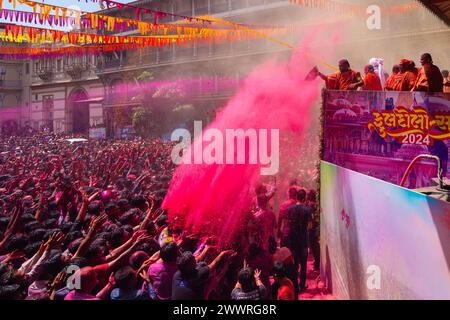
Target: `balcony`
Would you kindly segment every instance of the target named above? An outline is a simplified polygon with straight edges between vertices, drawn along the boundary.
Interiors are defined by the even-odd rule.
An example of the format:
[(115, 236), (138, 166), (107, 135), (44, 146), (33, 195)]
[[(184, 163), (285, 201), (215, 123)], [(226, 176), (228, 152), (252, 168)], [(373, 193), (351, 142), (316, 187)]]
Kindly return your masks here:
[(22, 88), (22, 81), (18, 80), (1, 80), (0, 78), (0, 89), (11, 90), (21, 90)]
[(40, 68), (36, 70), (36, 73), (39, 78), (43, 81), (50, 81), (53, 79), (54, 73), (53, 68), (51, 67), (40, 67)]
[(74, 64), (70, 64), (64, 65), (64, 69), (65, 73), (71, 77), (72, 79), (77, 80), (81, 78), (83, 72), (89, 70), (89, 65), (85, 63), (72, 63)]
[(107, 71), (119, 70), (128, 64), (128, 58), (124, 58), (120, 59), (114, 59), (105, 61), (101, 61), (99, 60), (97, 64), (97, 71), (100, 73)]

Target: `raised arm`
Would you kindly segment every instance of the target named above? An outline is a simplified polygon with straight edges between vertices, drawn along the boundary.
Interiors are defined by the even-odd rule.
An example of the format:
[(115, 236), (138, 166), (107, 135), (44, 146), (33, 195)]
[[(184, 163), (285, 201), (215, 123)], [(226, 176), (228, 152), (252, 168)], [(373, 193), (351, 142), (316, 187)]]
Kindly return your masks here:
[(226, 257), (231, 255), (235, 252), (232, 250), (228, 250), (226, 251), (222, 251), (208, 266), (210, 270), (210, 271), (214, 271), (219, 263)]
[(137, 230), (146, 230), (148, 226), (148, 225), (152, 220), (152, 214), (154, 206), (154, 201), (153, 199), (149, 199), (151, 200), (151, 203), (148, 207), (147, 212), (146, 210), (146, 215), (144, 219), (141, 223), (141, 224), (137, 226)]
[(108, 269), (111, 273), (112, 272), (116, 270), (122, 266), (123, 264), (127, 262), (129, 257), (136, 249), (142, 242), (150, 240), (150, 237), (145, 235), (146, 234), (142, 234), (140, 235), (139, 235), (134, 243), (120, 255), (114, 260), (112, 262), (108, 263)]
[(89, 229), (85, 237), (81, 243), (78, 249), (72, 258), (72, 260), (79, 257), (83, 257), (92, 242), (94, 238), (94, 236), (97, 230), (100, 226), (106, 219), (107, 218), (106, 214), (96, 217), (92, 220), (90, 224)]
[(124, 252), (134, 244), (141, 235), (145, 234), (145, 232), (134, 232), (131, 238), (119, 247), (111, 251), (109, 255), (106, 258), (106, 262), (110, 262), (116, 259), (117, 258)]
[(82, 197), (82, 204), (79, 211), (77, 216), (76, 221), (84, 221), (86, 216), (87, 210), (89, 204), (99, 193), (99, 191), (94, 192), (90, 197), (88, 197), (85, 191), (81, 188), (80, 187), (79, 191)]

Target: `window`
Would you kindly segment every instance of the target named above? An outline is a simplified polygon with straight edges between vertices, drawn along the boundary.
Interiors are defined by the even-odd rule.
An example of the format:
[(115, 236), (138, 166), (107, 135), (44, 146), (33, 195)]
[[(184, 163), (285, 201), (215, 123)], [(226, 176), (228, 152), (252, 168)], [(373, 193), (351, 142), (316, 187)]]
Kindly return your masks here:
[(53, 95), (44, 95), (43, 98), (43, 116), (44, 120), (48, 121), (52, 121), (53, 119), (53, 106), (54, 104), (53, 99)]
[(25, 66), (26, 72), (26, 74), (29, 74), (30, 70), (30, 65), (28, 61)]
[(236, 10), (244, 8), (248, 6), (247, 0), (231, 0), (231, 4), (232, 10)]
[(57, 61), (57, 70), (58, 72), (61, 71), (62, 67), (62, 61), (63, 60), (59, 59)]
[(175, 4), (175, 13), (182, 15), (189, 16), (193, 15), (192, 14), (192, 4), (190, 0), (178, 0)]
[(228, 11), (229, 7), (228, 6), (228, 0), (211, 0), (211, 12), (212, 14), (224, 12)]
[(195, 15), (203, 15), (208, 14), (208, 0), (197, 0), (193, 3), (195, 3)]

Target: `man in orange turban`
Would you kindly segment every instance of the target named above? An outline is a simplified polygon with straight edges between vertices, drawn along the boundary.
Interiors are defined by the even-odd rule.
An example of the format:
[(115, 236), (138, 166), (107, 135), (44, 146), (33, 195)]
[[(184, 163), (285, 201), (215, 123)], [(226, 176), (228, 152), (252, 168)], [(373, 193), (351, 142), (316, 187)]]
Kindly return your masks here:
[(401, 59), (400, 62), (400, 81), (398, 81), (394, 87), (394, 91), (411, 91), (414, 87), (414, 85), (416, 81), (416, 75), (413, 70), (413, 62), (407, 59)]
[(426, 53), (421, 56), (421, 61), (422, 67), (418, 71), (418, 75), (413, 88), (412, 87), (412, 91), (435, 92), (443, 92), (443, 88), (444, 80), (441, 73), (440, 69), (435, 65), (433, 63), (432, 57), (430, 53)]
[(321, 73), (317, 69), (317, 73), (326, 83), (326, 88), (332, 90), (356, 90), (364, 85), (364, 82), (362, 78), (360, 73), (352, 70), (349, 63), (347, 59), (343, 59), (339, 61), (339, 72), (333, 75), (327, 76)]
[(363, 90), (372, 91), (381, 91), (383, 90), (379, 76), (375, 73), (374, 67), (371, 65), (366, 65), (365, 68), (365, 72), (366, 74), (364, 79), (364, 83)]
[(385, 86), (385, 90), (388, 91), (393, 91), (396, 85), (401, 79), (400, 66), (398, 65), (394, 65), (392, 70), (392, 74), (387, 78)]

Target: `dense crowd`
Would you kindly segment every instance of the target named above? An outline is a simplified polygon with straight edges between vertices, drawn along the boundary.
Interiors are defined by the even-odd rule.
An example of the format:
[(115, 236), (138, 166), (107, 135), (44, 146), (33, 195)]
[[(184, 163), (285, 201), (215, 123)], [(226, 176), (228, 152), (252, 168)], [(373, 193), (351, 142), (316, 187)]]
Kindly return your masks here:
[(172, 144), (157, 140), (107, 141), (90, 141), (83, 144), (70, 144), (61, 137), (49, 134), (35, 134), (26, 136), (4, 136), (0, 138), (0, 299), (64, 300), (182, 300), (221, 299), (250, 300), (275, 299), (294, 300), (306, 286), (306, 261), (308, 254), (308, 242), (315, 259), (314, 268), (319, 268), (318, 226), (315, 192), (302, 189), (293, 182), (288, 191), (288, 200), (281, 205), (278, 222), (271, 205), (275, 190), (273, 186), (261, 185), (255, 189), (257, 202), (249, 223), (245, 227), (250, 239), (245, 247), (221, 250), (214, 235), (192, 233), (184, 227), (183, 220), (170, 217), (161, 207), (175, 168), (171, 160)]
[[(72, 144), (63, 137), (46, 132), (37, 133), (28, 126), (20, 130), (12, 124), (2, 127), (3, 136), (0, 136), (0, 299), (67, 300), (191, 300), (215, 299), (258, 300), (268, 299), (294, 300), (307, 288), (306, 275), (308, 254), (314, 258), (313, 269), (318, 270), (320, 265), (319, 222), (315, 191), (302, 188), (293, 180), (286, 193), (286, 200), (280, 204), (278, 214), (274, 213), (272, 199), (277, 191), (275, 186), (261, 184), (255, 188), (255, 204), (249, 211), (239, 233), (243, 240), (237, 246), (224, 250), (214, 234), (194, 233), (187, 229), (181, 216), (170, 215), (161, 208), (175, 169), (171, 156), (173, 145), (156, 139), (149, 140), (116, 141), (106, 140)], [(448, 92), (450, 82), (447, 70), (442, 72), (433, 63), (431, 55), (425, 53), (421, 58), (422, 68), (416, 68), (414, 61), (402, 59), (390, 75), (384, 72), (382, 59), (372, 59), (365, 69), (365, 77), (352, 70), (347, 60), (340, 60), (338, 74), (325, 76), (316, 67), (308, 77), (322, 77), (328, 89)], [(278, 190), (278, 196), (282, 197), (285, 190)]]

